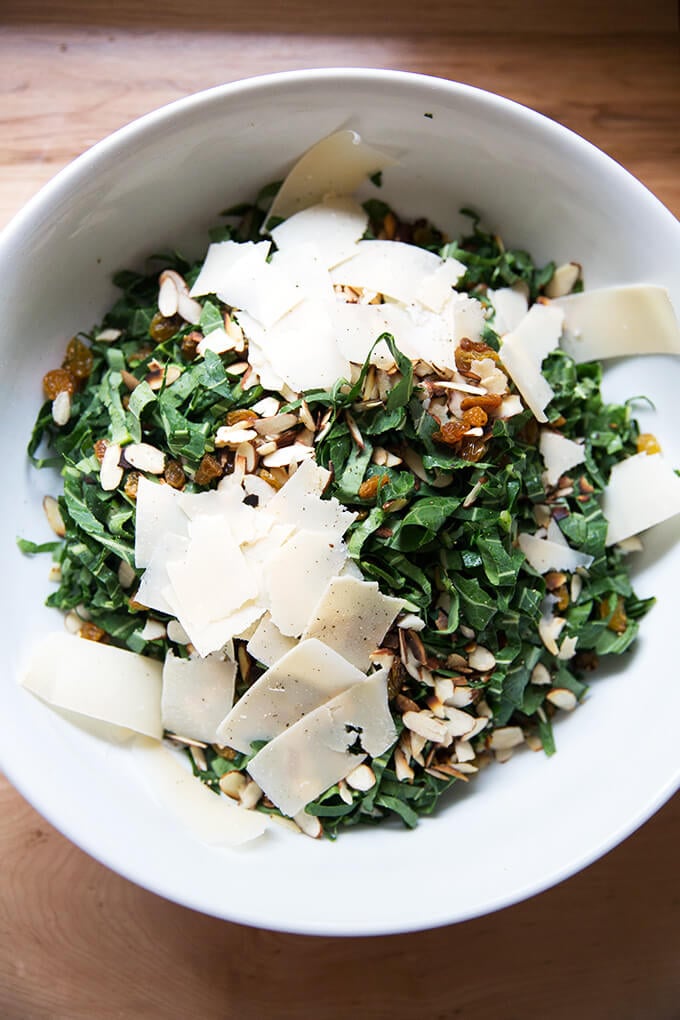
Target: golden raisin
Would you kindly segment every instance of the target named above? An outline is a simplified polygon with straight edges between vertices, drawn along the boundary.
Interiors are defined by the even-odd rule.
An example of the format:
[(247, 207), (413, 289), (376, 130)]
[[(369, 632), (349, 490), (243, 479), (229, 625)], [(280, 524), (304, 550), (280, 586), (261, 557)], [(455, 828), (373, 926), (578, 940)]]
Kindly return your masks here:
[[(625, 610), (625, 602), (622, 596), (618, 596), (616, 606), (607, 625), (607, 629), (619, 634), (625, 632), (628, 624), (628, 620)], [(606, 601), (601, 603), (599, 609), (602, 620), (607, 617), (609, 613), (609, 603)]]
[(85, 621), (80, 629), (80, 636), (83, 638), (91, 641), (100, 642), (104, 640), (106, 636), (106, 632), (100, 627), (90, 621)]
[(483, 427), (488, 422), (488, 416), (485, 410), (478, 406), (465, 410), (463, 413), (462, 421), (468, 428), (475, 427)]
[(108, 439), (102, 438), (94, 442), (94, 452), (97, 459), (100, 463), (102, 462), (107, 448), (110, 444)]
[(76, 384), (73, 375), (66, 369), (60, 368), (48, 371), (43, 378), (43, 389), (46, 397), (51, 400), (55, 399), (59, 393), (64, 392), (71, 394), (76, 390)]
[(184, 487), (186, 479), (185, 473), (181, 465), (178, 461), (170, 460), (165, 463), (164, 477), (166, 481), (172, 488), (180, 490)]
[(565, 583), (553, 590), (553, 595), (558, 599), (556, 606), (557, 610), (561, 612), (565, 611), (568, 607), (570, 602), (569, 593)]
[(67, 346), (66, 353), (62, 366), (70, 372), (77, 381), (83, 381), (88, 378), (91, 373), (93, 365), (93, 356), (91, 350), (80, 340), (74, 336), (69, 342)]
[(208, 486), (213, 480), (222, 476), (223, 470), (221, 465), (217, 459), (211, 454), (205, 454), (200, 463), (194, 478), (195, 483), (202, 486)]
[(658, 441), (654, 435), (650, 433), (642, 433), (638, 436), (636, 445), (638, 454), (643, 452), (649, 455), (656, 454), (661, 452), (661, 447)]
[(128, 498), (134, 501), (137, 497), (137, 493), (139, 478), (139, 472), (135, 471), (131, 471), (127, 473), (123, 487), (123, 491)]
[(362, 482), (358, 490), (358, 496), (363, 499), (371, 499), (375, 498), (380, 485), (388, 482), (390, 478), (386, 475), (380, 476), (376, 474)]
[(482, 394), (484, 395), (466, 396), (461, 401), (461, 409), (464, 411), (477, 407), (482, 408), (487, 411), (497, 409), (500, 405), (503, 397), (499, 394)]
[(455, 445), (461, 440), (468, 428), (461, 420), (453, 419), (442, 424), (438, 432), (433, 433), (433, 439), (447, 445)]
[(197, 330), (193, 330), (182, 338), (181, 345), (181, 352), (184, 359), (188, 361), (193, 361), (196, 356), (198, 345), (203, 338), (203, 334)]
[(183, 322), (179, 316), (175, 316), (167, 318), (162, 315), (159, 311), (153, 317), (149, 326), (149, 335), (156, 343), (160, 343), (173, 337), (181, 327)]
[(476, 462), (480, 460), (486, 451), (486, 443), (476, 437), (465, 437), (460, 441), (459, 454), (460, 457), (471, 462)]
[(386, 215), (383, 222), (383, 228), (381, 232), (386, 240), (393, 240), (396, 234), (397, 228), (397, 221), (394, 213), (390, 211)]
[(242, 408), (234, 410), (228, 412), (226, 418), (226, 425), (231, 426), (243, 421), (249, 421), (257, 419), (258, 416), (256, 412), (251, 409)]
[(460, 340), (459, 346), (456, 348), (455, 357), (456, 366), (460, 372), (469, 372), (472, 360), (480, 360), (487, 358), (498, 361), (498, 353), (482, 341), (473, 341), (466, 337)]
[(261, 468), (256, 472), (259, 477), (277, 490), (281, 488), (284, 483), (276, 476), (266, 468)]

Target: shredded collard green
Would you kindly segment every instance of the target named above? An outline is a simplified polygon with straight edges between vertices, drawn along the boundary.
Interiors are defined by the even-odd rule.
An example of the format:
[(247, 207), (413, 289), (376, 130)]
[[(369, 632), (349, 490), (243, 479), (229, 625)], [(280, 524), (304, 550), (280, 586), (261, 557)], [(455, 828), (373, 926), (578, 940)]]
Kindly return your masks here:
[[(491, 723), (471, 742), (475, 769), (466, 773), (447, 766), (442, 750), (426, 741), (408, 779), (397, 778), (395, 747), (370, 762), (376, 781), (369, 791), (330, 789), (306, 808), (333, 838), (342, 826), (397, 817), (409, 828), (435, 809), (443, 792), (489, 760), (488, 738), (497, 727), (517, 726), (549, 755), (554, 752), (550, 690), (562, 687), (581, 700), (587, 688), (585, 678), (602, 656), (626, 652), (653, 600), (636, 598), (622, 552), (605, 546), (607, 525), (598, 502), (613, 464), (636, 451), (638, 428), (629, 405), (605, 405), (600, 392), (601, 368), (595, 363), (577, 365), (561, 350), (548, 355), (542, 370), (555, 395), (547, 411), (550, 424), (568, 438), (585, 440), (585, 460), (559, 489), (546, 490), (536, 422), (530, 412), (486, 422), (481, 438), (446, 443), (428, 405), (437, 383), (420, 375), (388, 334), (383, 336), (399, 370), (381, 399), (364, 399), (371, 368), (367, 361), (354, 383), (340, 379), (331, 391), (313, 390), (303, 396), (314, 417), (326, 423), (315, 453), (319, 463), (333, 472), (329, 493), (358, 515), (345, 537), (351, 556), (367, 580), (376, 580), (383, 593), (403, 598), (425, 626), (415, 633), (392, 628), (383, 642), (396, 656), (390, 679), (391, 707), (399, 736), (405, 711), (428, 707), (433, 680), (451, 678), (470, 688), (476, 710), (490, 716)], [(148, 275), (124, 270), (114, 277), (122, 295), (97, 329), (81, 338), (90, 355), (87, 376), (73, 392), (70, 421), (57, 427), (49, 398), (40, 410), (27, 451), (35, 466), (59, 466), (64, 484), (59, 506), (66, 530), (64, 541), (40, 544), (19, 540), (24, 553), (52, 552), (60, 568), (60, 582), (46, 603), (63, 611), (86, 608), (86, 635), (160, 659), (168, 652), (188, 654), (168, 638), (146, 640), (142, 633), (147, 619), (170, 619), (135, 603), (134, 594), (141, 573), (134, 561), (136, 471), (129, 469), (114, 492), (99, 485), (100, 455), (106, 443), (148, 442), (168, 454), (165, 481), (189, 492), (208, 488), (233, 467), (224, 451), (215, 451), (214, 436), (231, 411), (247, 409), (268, 393), (232, 366), (247, 359), (247, 351), (196, 358), (196, 340), (223, 324), (228, 308), (214, 296), (204, 299), (198, 327), (158, 313), (158, 270), (172, 268), (191, 285), (200, 267), (173, 253), (154, 256)], [(427, 221), (401, 222), (385, 203), (375, 199), (365, 204), (370, 220), (367, 236), (403, 240), (460, 260), (466, 268), (460, 286), (487, 306), (486, 289), (524, 283), (533, 302), (553, 276), (554, 266), (536, 267), (527, 252), (505, 248), (499, 238), (483, 230), (474, 212), (470, 234), (452, 243)], [(548, 583), (530, 567), (516, 543), (518, 532), (536, 530), (536, 507), (545, 507), (573, 548), (594, 558), (576, 587), (553, 571), (550, 590), (566, 623), (559, 639), (577, 638), (577, 655), (562, 659), (548, 651), (537, 631)], [(275, 185), (250, 204), (225, 211), (226, 223), (211, 232), (211, 240), (258, 238)], [(223, 748), (207, 747), (204, 768), (192, 761), (195, 773), (216, 792), (225, 772), (247, 770), (249, 757)], [(465, 667), (472, 640), (492, 653), (496, 665), (485, 672)], [(493, 357), (500, 343), (489, 318), (477, 356)], [(239, 695), (264, 671), (262, 664), (251, 662), (238, 678)], [(410, 642), (421, 670), (403, 668), (403, 641)], [(548, 669), (550, 684), (534, 684), (531, 673), (539, 663)], [(393, 455), (393, 467), (374, 461), (376, 447)], [(97, 339), (103, 329), (121, 331), (115, 342)], [(135, 572), (125, 588), (121, 583), (121, 562)], [(264, 799), (258, 810), (277, 811)], [(282, 409), (296, 410), (300, 398)], [(236, 650), (247, 658), (244, 642)], [(157, 389), (148, 380), (164, 380)]]

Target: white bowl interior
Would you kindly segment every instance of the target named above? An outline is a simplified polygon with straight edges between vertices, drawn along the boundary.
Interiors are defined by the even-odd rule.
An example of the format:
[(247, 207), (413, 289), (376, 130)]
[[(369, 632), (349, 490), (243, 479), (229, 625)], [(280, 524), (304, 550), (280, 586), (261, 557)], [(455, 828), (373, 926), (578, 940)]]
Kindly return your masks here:
[[(98, 320), (112, 301), (111, 273), (168, 246), (199, 255), (220, 210), (283, 175), (296, 156), (317, 139), (342, 126), (354, 126), (374, 145), (391, 147), (401, 158), (376, 193), (406, 215), (428, 215), (452, 235), (461, 227), (458, 208), (473, 205), (509, 244), (525, 246), (539, 260), (582, 261), (588, 286), (644, 281), (665, 284), (680, 309), (680, 286), (675, 268), (680, 250), (680, 225), (641, 185), (605, 156), (564, 129), (508, 101), (450, 82), (393, 72), (331, 70), (268, 76), (203, 93), (144, 118), (99, 145), (58, 176), (6, 230), (0, 242), (0, 263), (4, 289), (0, 350), (3, 385), (0, 425), (4, 439), (4, 514), (9, 573), (0, 597), (6, 630), (4, 683), (0, 686), (0, 749), (4, 770), (27, 798), (70, 839), (127, 877), (183, 904), (230, 919), (283, 930), (337, 934), (397, 932), (461, 920), (507, 905), (559, 881), (610, 848), (651, 814), (678, 786), (679, 766), (675, 741), (651, 734), (650, 718), (677, 718), (680, 702), (673, 652), (677, 521), (651, 534), (635, 571), (638, 592), (660, 596), (635, 652), (594, 682), (586, 703), (557, 726), (557, 756), (518, 754), (507, 766), (490, 768), (411, 834), (396, 826), (349, 831), (335, 844), (302, 839), (277, 831), (240, 852), (207, 849), (158, 807), (130, 750), (98, 740), (53, 713), (17, 686), (16, 676), (36, 635), (62, 626), (59, 614), (40, 605), (49, 590), (46, 557), (28, 561), (15, 550), (14, 536), (48, 539), (39, 496), (56, 488), (55, 477), (30, 469), (23, 455), (46, 370), (59, 362), (67, 338)], [(657, 412), (642, 411), (645, 426), (660, 435), (666, 454), (680, 465), (680, 441), (674, 424), (680, 377), (678, 361), (657, 357), (615, 365), (607, 371), (606, 393), (619, 398), (645, 392), (655, 400)]]

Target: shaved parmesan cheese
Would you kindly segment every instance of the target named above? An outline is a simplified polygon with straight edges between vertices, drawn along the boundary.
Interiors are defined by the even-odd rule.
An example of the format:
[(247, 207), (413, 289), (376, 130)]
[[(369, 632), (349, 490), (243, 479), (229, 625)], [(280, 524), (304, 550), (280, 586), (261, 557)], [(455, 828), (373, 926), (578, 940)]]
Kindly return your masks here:
[(274, 218), (286, 218), (321, 201), (327, 195), (350, 195), (372, 174), (394, 163), (394, 158), (364, 143), (357, 132), (348, 129), (336, 132), (319, 141), (306, 151), (289, 172), (279, 190), (271, 206), (265, 223)]
[(487, 295), (491, 302), (494, 310), (494, 316), (492, 322), (495, 332), (502, 336), (516, 329), (528, 311), (528, 303), (526, 295), (522, 290), (508, 287), (495, 290), (488, 289)]
[(343, 356), (336, 342), (332, 317), (328, 306), (322, 301), (307, 299), (277, 321), (271, 328), (264, 330), (253, 329), (249, 316), (240, 315), (240, 321), (248, 336), (255, 340), (264, 357), (278, 377), (297, 392), (316, 387), (331, 388), (339, 378), (348, 378), (350, 371), (348, 360)]
[(452, 290), (460, 278), (465, 272), (465, 266), (452, 257), (441, 262), (437, 268), (421, 282), (416, 295), (416, 301), (434, 312), (441, 312), (445, 304), (452, 297)]
[[(400, 350), (413, 360), (420, 359), (445, 367), (455, 368), (455, 349), (452, 339), (453, 327), (444, 316), (413, 306), (406, 308), (394, 303), (375, 305), (338, 303), (332, 313), (339, 350), (354, 364), (363, 364), (375, 342), (382, 333), (387, 332), (393, 336)], [(394, 365), (394, 360), (385, 343), (381, 341), (372, 351), (370, 361), (379, 367), (389, 369)]]
[(199, 355), (204, 356), (207, 350), (220, 354), (235, 348), (236, 344), (234, 338), (228, 335), (226, 331), (223, 327), (218, 327), (205, 335), (197, 345), (196, 351)]
[[(177, 561), (169, 561), (167, 565), (168, 575), (175, 594), (175, 603), (180, 609), (180, 620), (189, 617), (195, 620), (214, 621), (224, 618), (258, 594), (258, 584), (225, 520), (219, 517), (198, 516), (191, 524), (190, 541), (185, 556)], [(192, 630), (183, 623), (187, 632), (193, 640)]]
[(163, 732), (161, 720), (161, 663), (129, 651), (75, 637), (63, 631), (47, 635), (33, 650), (29, 663), (21, 679), (21, 684), (48, 704), (159, 739)]
[(273, 229), (271, 233), (278, 249), (283, 252), (309, 244), (314, 245), (325, 268), (329, 269), (354, 253), (354, 246), (364, 234), (368, 221), (368, 215), (355, 199), (347, 196), (326, 198), (320, 203), (295, 214)]
[(374, 757), (384, 753), (396, 739), (396, 732), (387, 701), (387, 671), (382, 669), (308, 714), (265, 746), (249, 763), (248, 772), (272, 801), (286, 815), (293, 816), (331, 786), (343, 779), (364, 760), (365, 754), (356, 754), (349, 751), (358, 739), (363, 750)]
[(168, 750), (162, 745), (138, 739), (131, 750), (141, 765), (140, 771), (148, 785), (150, 795), (181, 822), (196, 838), (207, 845), (224, 848), (234, 847), (261, 836), (268, 826), (268, 817), (260, 812), (245, 810), (227, 796), (217, 796), (193, 776), (178, 753)]
[[(434, 253), (407, 243), (382, 240), (367, 240), (358, 242), (354, 256), (331, 270), (332, 283), (374, 291), (405, 304), (417, 302), (420, 290), (424, 287), (427, 296), (426, 281), (443, 266), (442, 260)], [(442, 296), (442, 279), (438, 277), (430, 286), (433, 301)]]
[(547, 533), (546, 537), (549, 541), (562, 546), (567, 546), (568, 544), (566, 537), (560, 528), (558, 523), (552, 516), (549, 521), (546, 529)]
[(639, 453), (614, 465), (602, 501), (602, 511), (608, 522), (606, 545), (612, 545), (680, 513), (680, 478), (660, 454)]
[(302, 633), (329, 580), (338, 574), (347, 556), (346, 546), (340, 538), (335, 538), (326, 531), (299, 530), (264, 564), (264, 577), (269, 599), (271, 618), (283, 634), (296, 637)]
[(296, 723), (304, 716), (355, 684), (367, 682), (365, 675), (322, 642), (313, 639), (300, 642), (273, 665), (250, 687), (217, 728), (217, 742), (249, 754), (251, 743), (260, 740), (271, 740)]
[(518, 543), (528, 562), (538, 573), (543, 574), (550, 570), (562, 570), (573, 572), (579, 567), (589, 567), (593, 561), (593, 557), (573, 549), (567, 545), (540, 538), (535, 535), (520, 533), (518, 537)]
[(190, 615), (191, 606), (176, 602), (175, 589), (170, 586), (162, 593), (171, 608), (172, 612), (188, 635), (198, 654), (204, 657), (215, 651), (223, 650), (230, 640), (243, 632), (262, 616), (266, 608), (253, 599), (234, 611), (217, 620), (207, 621)]
[(563, 320), (563, 312), (553, 305), (535, 304), (517, 326), (515, 330), (504, 337), (500, 350), (500, 360), (509, 373), (527, 405), (539, 421), (546, 421), (545, 408), (554, 395), (552, 389), (541, 372), (543, 359), (558, 346)]
[(564, 312), (564, 334), (560, 345), (577, 362), (581, 362), (641, 354), (680, 354), (680, 327), (667, 290), (659, 286), (639, 284), (635, 285), (599, 289), (568, 295), (552, 302)]
[(583, 462), (585, 458), (585, 450), (583, 445), (567, 438), (558, 432), (546, 429), (542, 429), (540, 437), (539, 448), (545, 464), (545, 476), (549, 485), (556, 485), (560, 477), (573, 467)]
[(195, 297), (218, 293), (234, 273), (244, 265), (254, 272), (256, 267), (264, 264), (271, 246), (269, 240), (256, 243), (250, 241), (242, 243), (229, 240), (210, 245), (199, 275), (191, 289), (190, 296)]
[(302, 529), (314, 531), (324, 531), (340, 537), (356, 518), (356, 514), (346, 510), (336, 498), (322, 499), (321, 495), (330, 478), (329, 472), (320, 466), (312, 459), (302, 463), (295, 473), (267, 504), (267, 513), (273, 516), (279, 523), (288, 524)]
[(178, 536), (187, 535), (187, 520), (180, 507), (178, 500), (180, 493), (168, 485), (150, 481), (144, 476), (140, 474), (137, 489), (135, 524), (135, 562), (138, 567), (146, 567), (149, 563), (156, 545), (166, 533), (170, 532)]
[(169, 652), (163, 665), (161, 711), (164, 729), (193, 739), (215, 743), (217, 727), (233, 705), (236, 663), (213, 654), (203, 658), (180, 659)]
[(169, 560), (178, 560), (185, 557), (189, 543), (188, 536), (175, 535), (172, 531), (161, 535), (145, 570), (135, 597), (135, 601), (142, 605), (155, 610), (172, 615), (173, 611), (164, 594), (165, 589), (169, 588), (170, 582), (167, 570), (167, 564)]
[(369, 582), (346, 576), (332, 578), (313, 612), (302, 638), (317, 638), (333, 648), (346, 659), (365, 672), (369, 667), (371, 654), (379, 645), (390, 625), (404, 605), (403, 600), (386, 596), (380, 592), (377, 582)]
[(296, 639), (283, 635), (273, 622), (268, 612), (261, 619), (254, 633), (248, 642), (247, 648), (248, 652), (253, 658), (267, 666), (271, 666), (297, 645)]
[(476, 341), (480, 339), (485, 323), (484, 308), (478, 300), (464, 293), (460, 294), (456, 293), (449, 299), (442, 310), (442, 316), (447, 324), (448, 333), (456, 341), (466, 338)]

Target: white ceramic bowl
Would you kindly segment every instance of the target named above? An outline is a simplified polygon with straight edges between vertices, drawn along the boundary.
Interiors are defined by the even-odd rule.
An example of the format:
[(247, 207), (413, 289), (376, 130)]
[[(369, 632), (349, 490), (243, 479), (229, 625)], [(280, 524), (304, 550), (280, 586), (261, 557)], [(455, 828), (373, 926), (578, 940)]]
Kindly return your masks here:
[[(511, 244), (525, 246), (539, 260), (580, 260), (589, 286), (639, 281), (666, 284), (680, 309), (680, 224), (649, 192), (612, 160), (561, 126), (505, 99), (448, 81), (394, 72), (334, 69), (271, 75), (221, 87), (181, 100), (122, 129), (68, 166), (19, 214), (0, 239), (2, 397), (0, 423), (3, 440), (3, 523), (9, 546), (16, 536), (49, 537), (39, 501), (42, 491), (55, 489), (55, 479), (28, 468), (23, 449), (40, 399), (40, 376), (61, 358), (67, 337), (98, 320), (114, 298), (111, 273), (168, 246), (199, 254), (220, 210), (281, 176), (305, 147), (341, 126), (355, 126), (371, 143), (398, 149), (401, 163), (385, 173), (383, 195), (406, 215), (425, 214), (455, 233), (459, 206), (473, 205)], [(287, 931), (332, 934), (394, 933), (459, 921), (511, 904), (562, 880), (610, 849), (649, 817), (676, 790), (680, 773), (677, 745), (665, 722), (680, 717), (680, 695), (675, 654), (677, 581), (670, 550), (679, 528), (669, 523), (651, 534), (635, 576), (639, 593), (659, 595), (636, 652), (594, 683), (586, 703), (557, 726), (558, 754), (551, 759), (527, 752), (487, 770), (412, 834), (395, 826), (347, 832), (335, 845), (277, 832), (242, 851), (222, 852), (201, 846), (151, 800), (131, 755), (71, 726), (17, 686), (15, 677), (33, 638), (46, 629), (62, 626), (58, 614), (41, 606), (48, 589), (46, 558), (29, 561), (9, 548), (2, 598), (4, 676), (0, 689), (0, 751), (5, 772), (27, 799), (70, 839), (119, 873), (175, 901), (230, 920)], [(666, 454), (680, 465), (678, 422), (679, 363), (655, 356), (608, 369), (606, 390), (617, 398), (645, 392), (655, 398), (657, 413), (644, 413), (644, 424), (662, 437)]]

